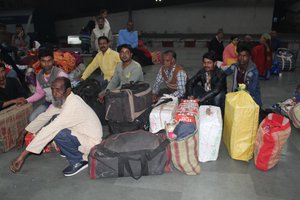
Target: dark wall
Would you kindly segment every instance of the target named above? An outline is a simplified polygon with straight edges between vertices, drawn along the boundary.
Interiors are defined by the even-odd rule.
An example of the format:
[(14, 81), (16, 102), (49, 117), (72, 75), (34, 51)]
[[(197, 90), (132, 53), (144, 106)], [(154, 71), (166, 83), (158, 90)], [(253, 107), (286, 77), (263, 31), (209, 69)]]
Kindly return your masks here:
[(47, 42), (55, 43), (56, 42), (55, 27), (55, 16), (46, 9), (42, 8), (38, 8), (40, 9), (35, 9), (33, 13), (33, 20), (35, 32), (34, 36), (36, 40), (37, 40), (42, 43)]

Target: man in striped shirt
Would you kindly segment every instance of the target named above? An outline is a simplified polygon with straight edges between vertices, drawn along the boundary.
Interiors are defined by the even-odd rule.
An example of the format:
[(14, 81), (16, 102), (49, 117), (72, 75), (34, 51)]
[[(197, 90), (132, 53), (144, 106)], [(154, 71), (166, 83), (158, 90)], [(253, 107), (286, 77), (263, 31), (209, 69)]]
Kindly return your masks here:
[[(182, 66), (177, 64), (176, 63), (176, 54), (173, 50), (168, 50), (163, 53), (163, 66), (161, 66), (157, 75), (152, 89), (153, 97), (153, 102), (155, 102), (164, 94), (170, 94), (173, 96), (181, 98), (184, 97), (186, 90), (187, 75)], [(162, 89), (160, 88), (163, 83), (167, 86), (166, 87)]]

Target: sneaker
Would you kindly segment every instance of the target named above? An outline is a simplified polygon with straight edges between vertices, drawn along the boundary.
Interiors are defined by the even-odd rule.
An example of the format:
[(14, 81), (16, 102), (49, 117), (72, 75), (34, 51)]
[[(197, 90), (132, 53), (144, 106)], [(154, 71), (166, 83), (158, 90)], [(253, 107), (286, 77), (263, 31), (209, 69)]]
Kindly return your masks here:
[(86, 161), (80, 161), (80, 162), (73, 165), (69, 165), (68, 167), (63, 170), (64, 177), (65, 176), (72, 176), (78, 173), (88, 167), (88, 162)]
[(60, 153), (60, 157), (65, 158), (66, 158), (66, 155), (61, 152)]

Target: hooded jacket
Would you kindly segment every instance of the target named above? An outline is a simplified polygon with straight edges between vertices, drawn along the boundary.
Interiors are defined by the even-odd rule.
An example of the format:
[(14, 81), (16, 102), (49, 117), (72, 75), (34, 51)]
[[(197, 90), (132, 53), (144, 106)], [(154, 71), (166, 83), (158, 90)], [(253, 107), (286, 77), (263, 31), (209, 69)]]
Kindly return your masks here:
[[(246, 89), (250, 94), (255, 101), (259, 106), (262, 106), (261, 94), (260, 91), (259, 78), (259, 74), (255, 64), (252, 60), (249, 60), (248, 66), (245, 73), (244, 80), (244, 84), (246, 85)], [(225, 73), (228, 75), (233, 74), (233, 82), (231, 91), (234, 92), (238, 90), (237, 78), (239, 63), (238, 63), (231, 65), (227, 70), (226, 68)]]

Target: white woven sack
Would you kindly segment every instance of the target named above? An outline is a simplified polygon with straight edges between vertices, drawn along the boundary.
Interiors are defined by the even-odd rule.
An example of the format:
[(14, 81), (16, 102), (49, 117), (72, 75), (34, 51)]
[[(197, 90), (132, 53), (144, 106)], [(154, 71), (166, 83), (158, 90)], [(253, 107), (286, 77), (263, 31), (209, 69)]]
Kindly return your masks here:
[(202, 162), (213, 161), (217, 160), (222, 134), (223, 122), (220, 108), (215, 106), (200, 106), (199, 111), (199, 161)]
[(169, 102), (153, 108), (153, 109), (150, 114), (149, 118), (150, 124), (150, 132), (155, 133), (163, 129), (165, 129), (165, 125), (170, 122), (174, 118), (178, 105), (178, 98), (165, 94), (164, 95), (157, 104), (167, 98), (172, 98), (172, 101)]

